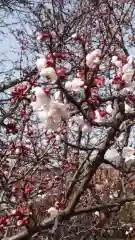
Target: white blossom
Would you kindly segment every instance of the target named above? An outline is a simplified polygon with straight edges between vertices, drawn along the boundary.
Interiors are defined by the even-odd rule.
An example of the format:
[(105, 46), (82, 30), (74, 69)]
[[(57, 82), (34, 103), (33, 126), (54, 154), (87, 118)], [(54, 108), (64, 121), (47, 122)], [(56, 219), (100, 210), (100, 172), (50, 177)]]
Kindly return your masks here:
[(113, 199), (114, 198), (112, 194), (110, 194), (109, 197), (111, 199)]
[(134, 110), (134, 108), (133, 108), (129, 105), (126, 103), (125, 104), (125, 113), (132, 113)]
[(75, 92), (80, 91), (81, 86), (85, 85), (84, 84), (83, 80), (80, 78), (74, 78), (73, 81), (67, 81), (65, 85), (65, 88), (69, 90), (70, 91), (77, 91)]
[(117, 56), (113, 56), (111, 60), (112, 63), (115, 63), (117, 60)]
[(130, 66), (133, 62), (133, 57), (132, 56), (128, 56), (127, 59), (129, 65), (130, 63)]
[(109, 114), (112, 114), (113, 110), (114, 110), (111, 105), (112, 104), (108, 104), (106, 108), (106, 112)]
[(20, 148), (16, 148), (15, 153), (16, 154), (18, 154), (16, 155), (20, 154)]
[(95, 117), (94, 121), (98, 123), (99, 122), (103, 122), (105, 119), (105, 117), (100, 116), (100, 114), (98, 110), (95, 110), (94, 113), (95, 113)]
[(92, 67), (93, 63), (93, 61), (97, 58), (97, 54), (94, 50), (92, 53), (87, 54), (86, 59), (86, 63), (88, 67)]
[(133, 229), (133, 227), (130, 227), (129, 229), (130, 233)]
[(42, 71), (46, 66), (46, 59), (43, 57), (42, 57), (38, 59), (37, 58), (36, 65), (39, 71)]
[(116, 191), (112, 193), (114, 194), (113, 195), (114, 197), (118, 197), (118, 192)]
[(100, 215), (101, 214), (97, 211), (96, 210), (95, 215), (99, 217)]
[(133, 91), (132, 87), (126, 87), (120, 90), (120, 94), (125, 94)]
[(125, 158), (125, 162), (131, 161), (135, 161), (135, 155), (131, 155), (131, 156)]
[(52, 207), (50, 207), (47, 211), (50, 215), (51, 218), (55, 218), (57, 216), (58, 212), (58, 210), (56, 208)]
[(45, 104), (47, 109), (49, 108), (50, 98), (44, 91), (41, 87), (36, 87), (33, 89), (32, 90), (35, 94), (36, 98), (36, 102), (32, 102), (31, 105), (33, 108), (33, 110), (38, 110), (42, 108), (43, 108), (43, 104), (45, 107)]
[(107, 159), (109, 161), (114, 162), (112, 161), (116, 162), (114, 161), (119, 162), (120, 162), (120, 155), (116, 149), (114, 148), (110, 149), (108, 149), (105, 154), (105, 159)]
[(72, 89), (72, 82), (71, 81), (67, 81), (65, 84), (65, 88), (71, 91)]
[(60, 126), (62, 118), (63, 120), (67, 120), (69, 116), (66, 105), (57, 101), (53, 101), (44, 91), (42, 88), (38, 87), (37, 87), (34, 89), (36, 97), (36, 102), (32, 103), (33, 110), (36, 110), (39, 117), (43, 124), (45, 129), (50, 129), (56, 131)]
[(131, 58), (130, 57), (128, 63), (123, 66), (122, 71), (123, 72), (122, 79), (123, 80), (129, 84), (130, 86), (131, 82), (134, 72), (134, 68), (133, 70)]
[(79, 38), (78, 37), (77, 33), (73, 33), (75, 34), (72, 34), (71, 38), (75, 40)]
[(60, 127), (61, 122), (62, 118), (63, 120), (67, 120), (69, 116), (68, 112), (66, 108), (65, 104), (56, 102), (52, 101), (54, 102), (51, 102), (50, 107), (47, 115), (45, 111), (45, 114), (46, 118), (44, 122), (44, 127), (47, 129), (51, 129), (55, 131)]
[(122, 151), (122, 157), (125, 158), (125, 162), (129, 161), (130, 160), (134, 160), (135, 159), (134, 152), (135, 154), (135, 149), (131, 147), (127, 146), (128, 147), (124, 147)]
[(116, 61), (115, 62), (116, 67), (121, 67), (122, 66), (122, 62), (118, 60)]
[(99, 57), (96, 57), (93, 61), (93, 63), (98, 64), (100, 64), (101, 61)]
[(125, 73), (127, 72), (129, 68), (129, 64), (125, 64), (122, 68), (122, 72)]
[(92, 52), (88, 54), (87, 53), (86, 59), (86, 63), (89, 68), (91, 68), (95, 62), (95, 64), (98, 64), (100, 63), (100, 58), (102, 53), (100, 49), (97, 49)]
[(60, 135), (56, 135), (55, 139), (57, 140), (55, 141), (60, 141), (61, 140), (61, 136)]
[(132, 79), (134, 72), (132, 71), (130, 72), (124, 73), (122, 76), (122, 81), (123, 79), (126, 83), (127, 81), (127, 83), (130, 87)]
[(54, 68), (50, 67), (48, 67), (43, 69), (42, 69), (40, 73), (41, 76), (47, 77), (53, 82), (55, 82), (58, 78), (58, 77)]
[(117, 56), (113, 56), (111, 61), (115, 66), (120, 67), (122, 66), (122, 61), (117, 59), (119, 58)]

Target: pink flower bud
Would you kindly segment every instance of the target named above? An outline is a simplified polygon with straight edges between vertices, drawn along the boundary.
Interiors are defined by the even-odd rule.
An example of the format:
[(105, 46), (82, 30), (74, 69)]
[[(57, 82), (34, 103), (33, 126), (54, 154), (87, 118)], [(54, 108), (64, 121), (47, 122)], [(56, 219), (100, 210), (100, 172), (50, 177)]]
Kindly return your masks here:
[(42, 33), (38, 35), (37, 40), (39, 41), (48, 39), (52, 36), (50, 34), (46, 33)]
[(104, 118), (105, 114), (104, 110), (99, 109), (99, 113), (102, 118), (103, 116)]
[(31, 186), (26, 186), (25, 189), (25, 193), (29, 193), (33, 190), (29, 187)]

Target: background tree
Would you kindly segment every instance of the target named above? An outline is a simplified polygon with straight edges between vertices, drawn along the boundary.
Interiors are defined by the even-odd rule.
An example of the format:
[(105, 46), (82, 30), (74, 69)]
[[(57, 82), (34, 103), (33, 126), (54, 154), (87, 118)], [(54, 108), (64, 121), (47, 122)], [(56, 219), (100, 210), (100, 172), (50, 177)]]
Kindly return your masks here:
[(129, 145), (129, 137), (134, 121), (135, 114), (134, 91), (134, 58), (131, 54), (134, 46), (134, 0), (124, 3), (116, 1), (99, 1), (98, 6), (89, 1), (54, 0), (56, 1), (40, 1), (36, 3), (29, 1), (24, 5), (17, 6), (11, 13), (14, 24), (9, 24), (8, 28), (15, 39), (19, 44), (17, 60), (12, 62), (13, 66), (5, 75), (2, 71), (3, 80), (0, 87), (1, 97), (0, 103), (1, 111), (0, 121), (1, 125), (1, 148), (0, 155), (1, 195), (0, 226), (2, 239), (20, 240), (33, 238), (40, 239), (94, 239), (98, 238), (107, 239), (112, 236), (115, 238), (122, 237), (126, 239), (134, 235), (134, 173), (135, 151), (133, 147)]

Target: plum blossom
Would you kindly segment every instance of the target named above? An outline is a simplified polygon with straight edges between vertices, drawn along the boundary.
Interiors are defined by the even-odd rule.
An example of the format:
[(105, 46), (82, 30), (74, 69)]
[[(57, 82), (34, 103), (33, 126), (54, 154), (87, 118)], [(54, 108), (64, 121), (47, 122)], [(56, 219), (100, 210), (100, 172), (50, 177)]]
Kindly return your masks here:
[(127, 72), (122, 75), (122, 80), (124, 80), (128, 85), (129, 87), (131, 85), (131, 81), (134, 73), (134, 71), (130, 71), (132, 72)]
[(44, 72), (44, 69), (48, 67), (52, 67), (53, 63), (53, 59), (51, 54), (50, 56), (50, 54), (45, 57), (45, 56), (40, 54), (38, 59), (37, 59), (35, 64), (36, 64), (38, 70), (41, 72), (41, 71)]
[(56, 138), (55, 136), (56, 141), (60, 142), (59, 141), (61, 140), (61, 136), (60, 135), (56, 135)]
[(129, 87), (131, 84), (132, 79), (134, 72), (134, 70), (129, 67), (129, 68), (126, 67), (125, 69), (123, 66), (123, 71), (122, 80), (126, 81), (124, 82), (128, 84)]
[(53, 83), (57, 81), (58, 77), (58, 75), (56, 73), (55, 69), (51, 67), (47, 67), (47, 68), (42, 69), (40, 73), (40, 75), (48, 78), (52, 81), (50, 82), (54, 82)]
[(36, 65), (39, 71), (42, 71), (46, 66), (46, 61), (45, 57), (42, 57), (38, 59), (37, 58)]
[(102, 122), (102, 116), (101, 118), (100, 114), (98, 110), (94, 110), (96, 111), (93, 113), (95, 113), (95, 117), (94, 121), (97, 122)]
[(98, 64), (100, 64), (101, 61), (99, 57), (96, 57), (93, 61), (93, 63)]
[(100, 64), (101, 59), (100, 61), (101, 55), (102, 53), (100, 49), (97, 49), (92, 52), (88, 54), (87, 53), (86, 59), (86, 63), (89, 68), (92, 68), (93, 66), (93, 64)]
[(70, 91), (75, 91), (76, 92), (80, 91), (80, 88), (84, 85), (84, 81), (80, 78), (74, 78), (73, 81), (67, 81), (65, 85), (65, 88)]
[(127, 59), (127, 64), (125, 64), (122, 68), (123, 75), (122, 76), (122, 80), (124, 80), (128, 85), (129, 87), (131, 84), (132, 78), (134, 73), (133, 64), (132, 66), (133, 62), (133, 57), (131, 56), (130, 55)]
[(119, 57), (115, 56), (113, 56), (111, 62), (117, 67), (121, 67), (122, 66), (122, 62), (120, 58), (119, 60)]
[(32, 89), (32, 92), (34, 92), (36, 97), (36, 102), (32, 102), (31, 104), (33, 108), (33, 110), (39, 110), (45, 103), (47, 108), (48, 106), (49, 108), (50, 99), (49, 95), (46, 93), (45, 92), (41, 87), (36, 87)]
[(132, 87), (127, 87), (123, 88), (121, 91), (120, 89), (120, 94), (126, 94), (133, 91)]
[(109, 148), (105, 154), (105, 159), (109, 160), (107, 161), (116, 162), (114, 161), (119, 162), (120, 162), (120, 155), (116, 149), (114, 148), (110, 149)]
[(125, 162), (129, 161), (130, 160), (135, 160), (135, 154), (134, 156), (135, 152), (135, 149), (131, 147), (127, 146), (128, 147), (124, 147), (122, 151), (122, 156), (125, 160)]
[(109, 197), (111, 199), (113, 199), (114, 198), (112, 194), (110, 194)]
[(99, 122), (103, 122), (105, 119), (104, 115), (104, 111), (103, 111), (99, 109), (100, 110), (95, 110), (94, 113), (94, 121), (98, 123)]
[(97, 211), (96, 210), (95, 214), (98, 218), (100, 215), (101, 214)]
[(68, 115), (65, 105), (61, 103), (56, 102), (52, 102), (50, 105), (49, 110), (47, 113), (46, 109), (42, 109), (44, 110), (39, 112), (39, 116), (44, 123), (44, 127), (47, 129), (51, 129), (55, 131), (56, 130), (58, 129), (61, 123), (62, 118), (63, 120), (67, 120), (68, 119)]
[(118, 191), (114, 191), (113, 193), (113, 197), (117, 198), (118, 196)]
[(51, 218), (55, 218), (57, 216), (58, 212), (58, 211), (55, 207), (51, 207), (46, 211), (49, 213)]
[(65, 88), (69, 90), (72, 90), (72, 82), (71, 81), (67, 81), (65, 85)]
[(33, 91), (35, 92), (36, 98), (36, 102), (32, 103), (31, 104), (33, 108), (33, 110), (37, 111), (39, 117), (42, 122), (43, 122), (44, 126), (45, 129), (49, 129), (54, 130), (54, 131), (58, 129), (61, 123), (61, 120), (67, 120), (69, 116), (66, 106), (66, 105), (57, 101), (53, 101), (43, 89), (39, 87), (36, 87)]
[(117, 60), (117, 56), (113, 56), (111, 62), (115, 64), (115, 63)]
[(106, 108), (106, 112), (109, 114), (112, 114), (113, 110), (114, 110), (111, 105), (112, 104), (108, 104)]
[(37, 35), (37, 41), (40, 41), (48, 39), (52, 36), (51, 35), (47, 33), (39, 33), (35, 34)]
[(70, 58), (70, 55), (68, 53), (60, 52), (54, 52), (53, 55), (55, 58), (63, 60), (66, 60)]
[(133, 108), (125, 102), (125, 113), (132, 113), (134, 110), (134, 108)]
[(132, 64), (134, 59), (133, 58), (132, 56), (128, 56), (127, 59), (128, 64), (131, 65)]

